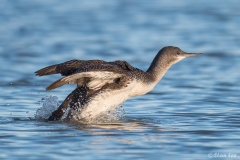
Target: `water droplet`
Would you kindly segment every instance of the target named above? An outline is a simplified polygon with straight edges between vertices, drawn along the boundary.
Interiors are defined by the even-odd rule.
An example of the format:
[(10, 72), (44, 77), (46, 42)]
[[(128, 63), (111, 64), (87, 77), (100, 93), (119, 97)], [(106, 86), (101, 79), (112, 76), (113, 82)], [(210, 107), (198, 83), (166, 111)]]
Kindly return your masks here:
[[(46, 97), (41, 99), (40, 102), (40, 103), (42, 106), (36, 111), (35, 118), (40, 119), (46, 119), (51, 115), (53, 111), (57, 109), (59, 105), (58, 101), (54, 101), (54, 98), (51, 96), (48, 97), (47, 95)], [(28, 113), (29, 113), (29, 111), (25, 112)]]

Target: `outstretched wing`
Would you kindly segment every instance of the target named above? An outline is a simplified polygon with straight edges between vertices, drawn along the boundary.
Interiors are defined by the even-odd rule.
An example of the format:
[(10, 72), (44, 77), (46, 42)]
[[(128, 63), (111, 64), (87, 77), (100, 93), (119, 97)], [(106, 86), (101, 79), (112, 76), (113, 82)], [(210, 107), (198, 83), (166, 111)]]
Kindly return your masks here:
[(74, 83), (78, 85), (78, 86), (82, 86), (84, 85), (93, 90), (97, 90), (101, 88), (105, 85), (114, 83), (120, 80), (120, 78), (125, 77), (127, 72), (127, 71), (123, 69), (117, 65), (109, 63), (107, 64), (97, 64), (86, 66), (83, 67), (78, 69), (75, 73), (68, 76), (62, 78), (54, 82), (46, 88), (48, 89), (46, 90), (51, 90), (66, 84), (70, 84)]
[(105, 64), (109, 63), (101, 60), (90, 60), (86, 61), (82, 60), (71, 60), (66, 62), (58, 64), (57, 64), (43, 68), (35, 72), (36, 75), (41, 76), (47, 75), (56, 74), (60, 73), (61, 75), (66, 76), (70, 75), (76, 72), (76, 70), (77, 70), (82, 67), (93, 64)]
[(86, 85), (89, 89), (96, 90), (97, 90), (103, 87), (104, 85), (113, 83), (123, 76), (125, 75), (107, 71), (90, 71), (88, 72), (83, 72), (70, 75), (62, 78), (54, 82), (45, 89), (50, 90), (51, 90), (66, 84), (70, 84), (74, 83), (78, 85), (79, 86)]
[(66, 84), (76, 83), (79, 87), (84, 85), (93, 90), (97, 90), (108, 84), (112, 84), (121, 80), (127, 80), (126, 75), (127, 72), (137, 70), (137, 69), (133, 67), (128, 63), (125, 61), (121, 61), (107, 62), (100, 60), (91, 60), (87, 61), (77, 60), (73, 60), (62, 63), (46, 67), (35, 72), (36, 74), (40, 76), (60, 73), (61, 74), (67, 77), (64, 77), (56, 81), (51, 84), (45, 89), (50, 90), (51, 90)]

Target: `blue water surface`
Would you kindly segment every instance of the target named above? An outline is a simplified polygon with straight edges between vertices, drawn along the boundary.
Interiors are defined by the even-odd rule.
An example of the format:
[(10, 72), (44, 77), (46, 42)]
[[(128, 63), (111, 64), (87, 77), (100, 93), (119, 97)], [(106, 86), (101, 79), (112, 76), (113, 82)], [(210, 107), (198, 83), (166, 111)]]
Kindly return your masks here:
[[(148, 0), (105, 0), (91, 1), (87, 0), (77, 1), (53, 0), (49, 1), (35, 0), (21, 0), (17, 1), (1, 0), (0, 9), (0, 120), (0, 159), (161, 159), (240, 159), (240, 32), (240, 0), (204, 0), (198, 1), (184, 0), (178, 1)], [(163, 47), (168, 45), (177, 46), (187, 52), (204, 52), (203, 56), (186, 59), (172, 66), (160, 83), (149, 93), (143, 96), (131, 98), (122, 105), (126, 113), (124, 118), (114, 122), (88, 125), (59, 122), (44, 122), (33, 117), (42, 104), (38, 101), (47, 96), (57, 96), (60, 104), (65, 98), (76, 86), (68, 85), (46, 93), (45, 88), (52, 82), (58, 79), (60, 75), (38, 77), (34, 75), (35, 71), (46, 66), (74, 59), (101, 59), (107, 61), (124, 60), (141, 69), (146, 70), (157, 52)]]

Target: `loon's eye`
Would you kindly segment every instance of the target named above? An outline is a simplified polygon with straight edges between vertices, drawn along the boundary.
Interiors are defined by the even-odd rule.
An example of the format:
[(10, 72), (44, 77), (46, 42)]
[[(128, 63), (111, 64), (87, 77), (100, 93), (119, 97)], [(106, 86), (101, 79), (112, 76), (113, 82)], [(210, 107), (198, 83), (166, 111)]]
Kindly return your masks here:
[(180, 52), (177, 52), (177, 55), (180, 55)]

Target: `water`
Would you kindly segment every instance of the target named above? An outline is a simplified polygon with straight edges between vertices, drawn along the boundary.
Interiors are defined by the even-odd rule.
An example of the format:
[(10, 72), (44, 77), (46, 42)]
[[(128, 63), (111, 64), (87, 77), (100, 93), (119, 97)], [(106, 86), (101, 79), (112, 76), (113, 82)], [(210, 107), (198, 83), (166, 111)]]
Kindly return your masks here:
[[(208, 0), (194, 1), (187, 0), (177, 1), (162, 1), (156, 0), (148, 1), (118, 0), (106, 1), (101, 0), (94, 2), (85, 0), (81, 1), (73, 0), (71, 2), (62, 0), (43, 1), (37, 0), (33, 1), (27, 0), (14, 1), (2, 0), (0, 7), (0, 62), (1, 66), (0, 71), (0, 159), (107, 159), (229, 159), (240, 159), (240, 119), (240, 71), (240, 29), (240, 2), (236, 0), (225, 1), (221, 0), (206, 1)], [(203, 52), (204, 56), (186, 59), (173, 66), (158, 85), (149, 94), (130, 99), (122, 105), (126, 112), (123, 119), (108, 123), (86, 125), (61, 122), (45, 122), (34, 118), (36, 111), (43, 105), (38, 102), (46, 96), (56, 96), (60, 102), (74, 89), (75, 85), (67, 85), (50, 92), (45, 92), (45, 87), (60, 77), (59, 75), (40, 77), (34, 76), (34, 71), (46, 66), (74, 59), (103, 59), (107, 61), (119, 60), (125, 60), (134, 66), (146, 70), (159, 49), (167, 45), (177, 46), (188, 52)]]

